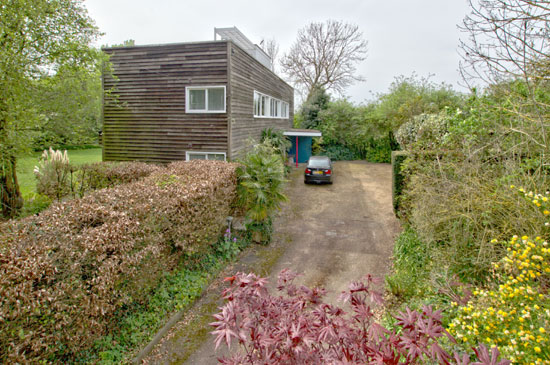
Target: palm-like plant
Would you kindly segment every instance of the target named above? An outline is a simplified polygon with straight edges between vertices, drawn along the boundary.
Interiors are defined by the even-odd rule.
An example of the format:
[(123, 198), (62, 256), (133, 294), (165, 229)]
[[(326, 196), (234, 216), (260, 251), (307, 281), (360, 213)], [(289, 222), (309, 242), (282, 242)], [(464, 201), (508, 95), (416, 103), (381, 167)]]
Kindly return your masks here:
[(241, 205), (247, 210), (246, 217), (249, 222), (256, 223), (263, 223), (269, 220), (270, 213), (274, 210), (279, 208), (281, 203), (287, 200), (287, 197), (282, 193), (284, 180), (284, 165), (281, 157), (273, 146), (269, 143), (263, 143), (258, 145), (241, 161), (242, 165), (238, 170), (239, 178), (239, 194)]
[(283, 160), (286, 160), (286, 152), (291, 147), (291, 143), (287, 137), (283, 133), (283, 131), (274, 129), (270, 127), (262, 131), (261, 138), (261, 143), (269, 143), (276, 151), (278, 153), (282, 156)]

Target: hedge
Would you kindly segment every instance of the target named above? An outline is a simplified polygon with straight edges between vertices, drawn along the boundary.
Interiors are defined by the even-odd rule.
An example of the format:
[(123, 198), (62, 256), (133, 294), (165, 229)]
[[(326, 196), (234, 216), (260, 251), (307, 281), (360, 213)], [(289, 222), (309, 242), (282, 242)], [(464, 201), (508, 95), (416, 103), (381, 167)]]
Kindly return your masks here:
[(132, 303), (143, 303), (146, 293), (157, 284), (163, 273), (171, 270), (186, 251), (197, 251), (214, 242), (222, 229), (235, 197), (236, 185), (236, 164), (214, 161), (175, 162), (138, 181), (93, 192), (85, 197), (54, 204), (39, 215), (5, 223), (0, 230), (0, 308), (0, 363), (49, 362), (70, 362), (78, 352), (88, 348), (113, 325), (115, 317), (120, 316)]
[(400, 201), (402, 193), (404, 182), (404, 177), (402, 173), (402, 165), (405, 160), (409, 154), (404, 151), (392, 151), (391, 155), (392, 173), (392, 201), (395, 214), (398, 212), (400, 205)]

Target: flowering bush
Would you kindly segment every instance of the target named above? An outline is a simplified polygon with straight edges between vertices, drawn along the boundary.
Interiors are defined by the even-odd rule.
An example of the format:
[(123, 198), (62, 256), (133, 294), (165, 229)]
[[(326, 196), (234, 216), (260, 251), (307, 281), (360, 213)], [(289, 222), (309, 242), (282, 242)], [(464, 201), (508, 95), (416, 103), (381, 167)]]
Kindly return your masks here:
[(37, 180), (37, 184), (36, 188), (38, 193), (46, 196), (50, 198), (59, 200), (70, 192), (71, 183), (70, 179), (72, 170), (66, 150), (62, 152), (59, 150), (53, 150), (50, 146), (50, 150), (44, 150), (40, 158), (39, 165), (34, 167), (34, 174)]
[(0, 363), (71, 362), (76, 353), (90, 347), (95, 340), (107, 332), (114, 319), (135, 303), (141, 303), (165, 272), (171, 270), (186, 251), (199, 251), (216, 241), (235, 197), (236, 183), (236, 165), (217, 161), (175, 162), (141, 180), (94, 192), (82, 198), (54, 204), (39, 215), (9, 222), (0, 227), (0, 342)]
[[(550, 363), (550, 337), (548, 333), (550, 326), (550, 296), (548, 292), (550, 285), (550, 248), (547, 240), (541, 237), (515, 236), (507, 242), (499, 242), (493, 239), (492, 244), (501, 245), (506, 249), (506, 256), (498, 262), (493, 263), (493, 271), (490, 281), (493, 285), (475, 290), (472, 298), (467, 305), (456, 308), (456, 316), (449, 325), (449, 330), (467, 347), (474, 343), (483, 342), (491, 346), (498, 346), (505, 356), (518, 363), (532, 363), (537, 364)], [(549, 196), (520, 190), (545, 217), (550, 215)], [(546, 232), (548, 224), (540, 228)]]
[[(470, 356), (455, 353), (453, 357), (439, 345), (439, 341), (443, 338), (455, 341), (442, 326), (440, 312), (425, 306), (421, 312), (407, 310), (396, 317), (399, 331), (391, 331), (374, 322), (373, 303), (381, 303), (381, 295), (372, 287), (377, 283), (371, 276), (367, 276), (365, 282), (355, 282), (341, 295), (341, 299), (351, 307), (351, 313), (346, 313), (342, 308), (322, 302), (324, 290), (294, 285), (293, 280), (297, 275), (285, 269), (279, 274), (278, 289), (283, 295), (271, 295), (266, 288), (267, 281), (252, 274), (239, 273), (226, 279), (231, 286), (223, 292), (223, 297), (228, 301), (215, 316), (216, 321), (210, 324), (216, 329), (212, 332), (216, 337), (216, 348), (224, 341), (229, 347), (234, 339), (240, 344), (243, 351), (234, 353), (231, 357), (219, 360), (225, 364), (349, 364), (370, 363), (385, 364), (412, 363), (423, 362), (470, 364)], [(479, 361), (473, 364), (508, 364), (509, 361), (498, 361), (499, 351), (494, 347), (490, 355), (487, 348), (482, 345), (474, 351)]]
[[(448, 132), (448, 130), (452, 116), (448, 111), (444, 110), (436, 114), (422, 114), (415, 116), (409, 121), (403, 124), (396, 132), (395, 137), (398, 142), (403, 149), (410, 148), (413, 144), (416, 149), (421, 148), (433, 148), (441, 144), (444, 140)], [(456, 113), (461, 113), (458, 109)]]

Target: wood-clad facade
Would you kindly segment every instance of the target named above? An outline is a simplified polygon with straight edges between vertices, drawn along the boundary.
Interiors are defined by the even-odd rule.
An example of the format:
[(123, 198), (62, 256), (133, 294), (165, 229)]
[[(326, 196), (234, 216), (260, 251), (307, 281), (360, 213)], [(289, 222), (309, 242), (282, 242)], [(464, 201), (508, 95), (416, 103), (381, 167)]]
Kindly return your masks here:
[[(224, 153), (229, 160), (237, 157), (245, 148), (249, 137), (258, 138), (262, 130), (268, 127), (283, 129), (292, 127), (293, 89), (254, 58), (230, 41), (212, 41), (206, 42), (111, 48), (103, 50), (110, 55), (112, 70), (104, 72), (103, 143), (103, 159), (107, 161), (139, 160), (154, 162), (166, 162), (186, 159), (186, 153)], [(205, 112), (189, 112), (186, 108), (186, 88), (203, 87), (225, 87), (225, 110), (213, 113)], [(254, 90), (290, 103), (288, 118), (254, 118)]]

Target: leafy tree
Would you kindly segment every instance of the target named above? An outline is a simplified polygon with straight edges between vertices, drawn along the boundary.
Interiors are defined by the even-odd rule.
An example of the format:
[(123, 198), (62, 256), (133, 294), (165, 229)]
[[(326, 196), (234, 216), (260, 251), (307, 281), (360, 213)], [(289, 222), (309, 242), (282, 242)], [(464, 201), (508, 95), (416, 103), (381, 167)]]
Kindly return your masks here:
[(31, 133), (36, 131), (44, 119), (36, 98), (38, 90), (37, 80), (56, 73), (63, 66), (83, 66), (93, 64), (95, 52), (89, 46), (99, 33), (80, 1), (76, 0), (4, 0), (0, 5), (0, 91), (0, 199), (3, 216), (13, 216), (22, 205), (22, 200), (16, 176), (16, 156), (28, 146)]
[(54, 75), (41, 78), (37, 84), (37, 89), (41, 91), (35, 98), (37, 104), (41, 106), (41, 112), (43, 120), (39, 128), (39, 132), (33, 140), (33, 148), (43, 150), (52, 147), (60, 147), (68, 145), (74, 145), (95, 144), (101, 128), (101, 108), (102, 93), (101, 76), (102, 58), (98, 51), (98, 61), (90, 67), (70, 66), (62, 66)]
[(462, 105), (462, 95), (453, 90), (451, 86), (446, 84), (436, 84), (427, 78), (418, 78), (414, 73), (411, 77), (400, 76), (395, 78), (390, 87), (388, 92), (383, 94), (379, 95), (376, 104), (375, 118), (379, 120), (381, 132), (395, 132), (404, 123), (411, 120), (416, 116), (425, 113), (429, 114), (438, 112), (446, 107), (456, 108)]
[(325, 89), (321, 87), (314, 87), (311, 92), (310, 95), (306, 101), (302, 106), (300, 112), (302, 116), (301, 125), (302, 128), (310, 129), (314, 129), (318, 127), (321, 122), (320, 115), (321, 111), (327, 108), (330, 98)]
[(297, 87), (305, 89), (307, 93), (308, 100), (316, 88), (334, 91), (340, 94), (355, 81), (363, 81), (362, 77), (356, 74), (356, 64), (366, 59), (367, 44), (358, 26), (340, 21), (329, 20), (323, 23), (319, 22), (312, 22), (298, 32), (297, 38), (290, 51), (282, 57), (281, 64), (284, 73), (294, 82)]

